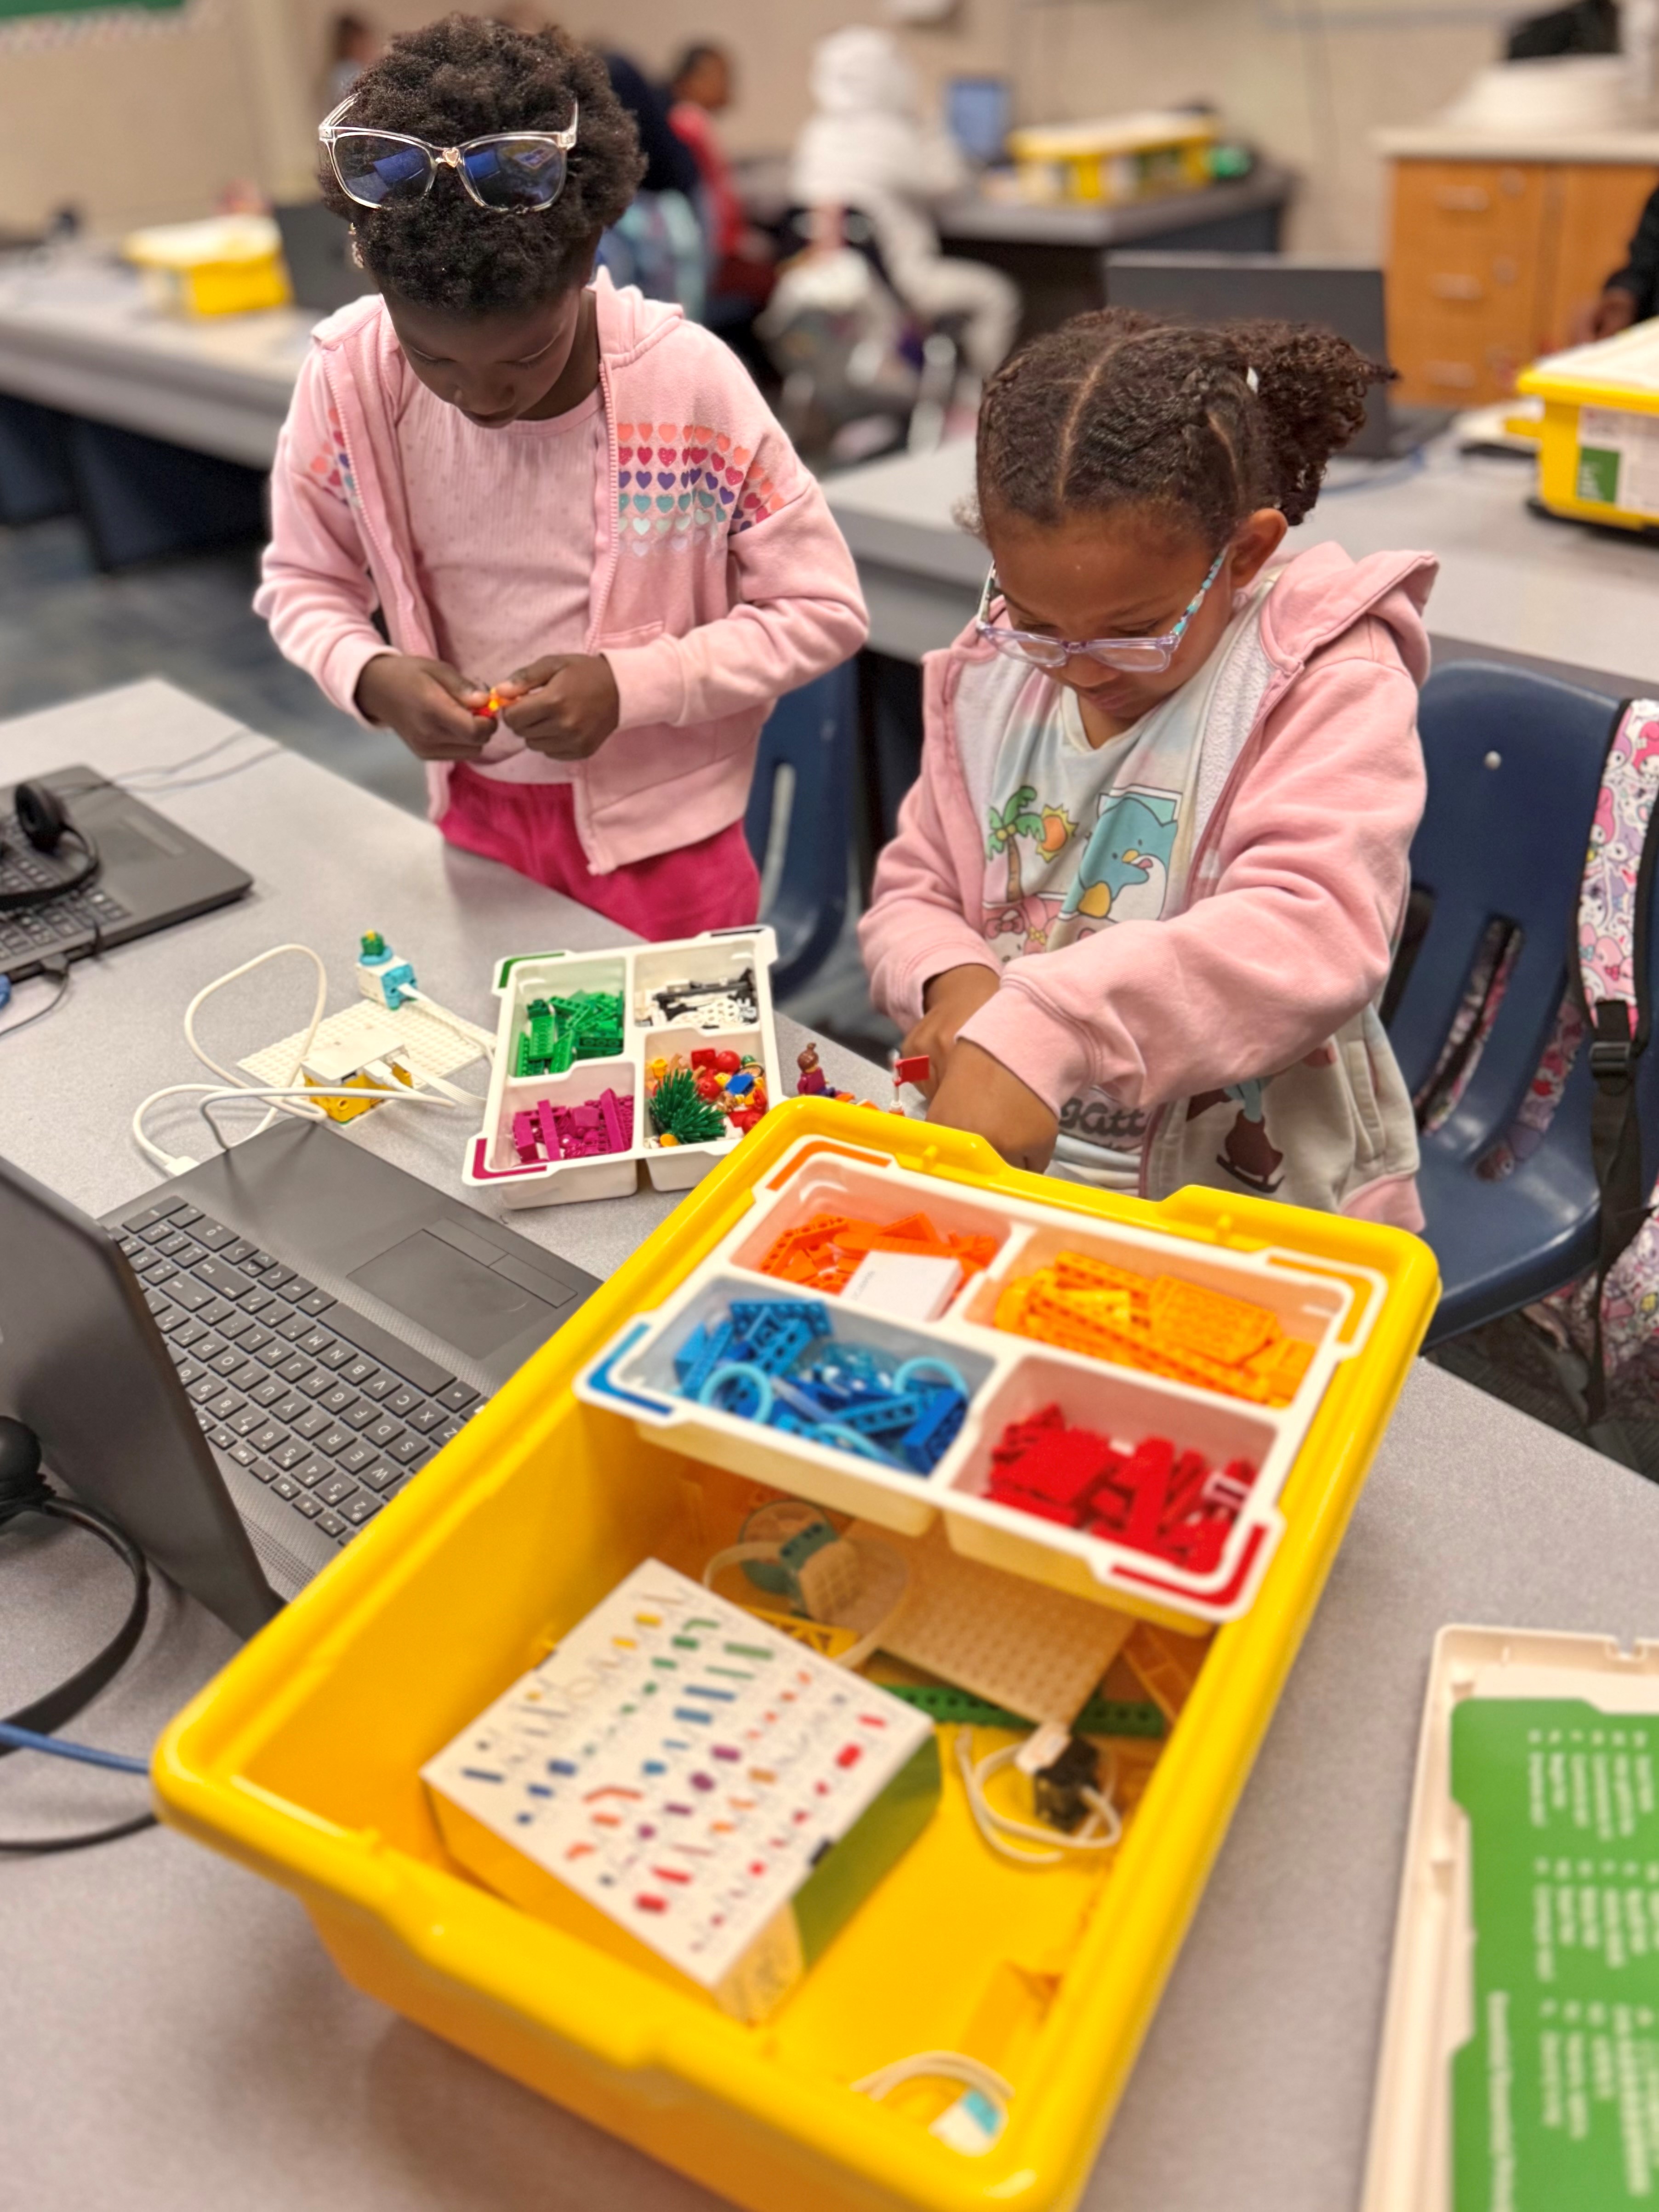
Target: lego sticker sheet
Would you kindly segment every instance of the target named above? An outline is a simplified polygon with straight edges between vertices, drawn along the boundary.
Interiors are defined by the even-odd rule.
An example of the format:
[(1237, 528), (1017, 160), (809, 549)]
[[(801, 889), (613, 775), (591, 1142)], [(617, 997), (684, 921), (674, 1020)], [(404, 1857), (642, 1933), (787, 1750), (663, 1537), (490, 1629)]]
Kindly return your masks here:
[(927, 1718), (654, 1559), (640, 1566), (555, 1649), (422, 1771), (424, 1781), (706, 1989), (714, 1990), (739, 1964), (799, 1889), (818, 1862), (933, 1736)]

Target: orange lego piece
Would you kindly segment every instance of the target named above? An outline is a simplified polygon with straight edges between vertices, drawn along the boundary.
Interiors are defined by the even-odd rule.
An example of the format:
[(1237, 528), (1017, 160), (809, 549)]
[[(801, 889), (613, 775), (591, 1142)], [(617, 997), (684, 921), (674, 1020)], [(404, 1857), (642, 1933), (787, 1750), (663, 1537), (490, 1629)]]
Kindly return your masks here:
[(823, 1212), (779, 1235), (759, 1263), (760, 1271), (832, 1296), (839, 1294), (866, 1255), (876, 1250), (957, 1259), (966, 1275), (983, 1270), (995, 1255), (999, 1241), (992, 1236), (942, 1236), (925, 1214), (915, 1213), (889, 1224)]
[(994, 1317), (996, 1327), (1071, 1351), (1272, 1407), (1283, 1407), (1293, 1397), (1312, 1359), (1313, 1346), (1286, 1335), (1272, 1310), (1173, 1275), (1149, 1278), (1076, 1252), (1064, 1251), (1048, 1265), (1008, 1283), (999, 1294)]

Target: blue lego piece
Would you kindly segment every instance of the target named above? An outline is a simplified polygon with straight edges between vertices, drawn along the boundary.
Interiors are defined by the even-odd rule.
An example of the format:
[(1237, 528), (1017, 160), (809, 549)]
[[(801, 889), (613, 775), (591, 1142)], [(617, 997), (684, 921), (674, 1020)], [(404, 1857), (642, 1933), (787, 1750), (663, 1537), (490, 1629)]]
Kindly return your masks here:
[(922, 1401), (908, 1394), (889, 1395), (868, 1403), (843, 1409), (834, 1417), (837, 1425), (863, 1435), (878, 1437), (902, 1429), (908, 1430), (922, 1414)]
[(676, 1376), (687, 1395), (698, 1396), (704, 1382), (717, 1366), (732, 1356), (734, 1332), (730, 1320), (722, 1320), (712, 1325), (702, 1324), (674, 1358)]
[(967, 1410), (966, 1398), (946, 1387), (928, 1395), (915, 1424), (900, 1440), (897, 1448), (901, 1457), (920, 1474), (928, 1474), (944, 1455), (961, 1430)]
[(755, 1078), (753, 1073), (745, 1070), (728, 1078), (725, 1086), (726, 1095), (729, 1097), (738, 1097), (745, 1095), (754, 1088)]

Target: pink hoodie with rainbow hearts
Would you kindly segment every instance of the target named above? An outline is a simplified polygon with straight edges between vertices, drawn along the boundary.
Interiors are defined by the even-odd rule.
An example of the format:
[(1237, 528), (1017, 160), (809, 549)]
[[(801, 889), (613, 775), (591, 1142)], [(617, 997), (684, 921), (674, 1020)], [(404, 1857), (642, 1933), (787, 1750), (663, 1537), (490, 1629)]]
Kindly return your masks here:
[[(818, 489), (736, 358), (712, 335), (599, 273), (595, 289), (609, 467), (597, 473), (586, 650), (611, 661), (622, 704), (618, 731), (574, 774), (575, 826), (592, 872), (601, 874), (711, 836), (743, 816), (759, 731), (774, 700), (857, 652), (868, 629), (853, 561)], [(349, 713), (364, 664), (386, 646), (370, 619), (377, 605), (394, 649), (437, 658), (432, 617), (422, 597), (390, 394), (398, 389), (398, 344), (380, 300), (371, 296), (318, 325), (279, 444), (271, 480), (272, 534), (255, 604), (282, 650)], [(437, 820), (447, 807), (447, 768), (428, 764), (431, 812)]]

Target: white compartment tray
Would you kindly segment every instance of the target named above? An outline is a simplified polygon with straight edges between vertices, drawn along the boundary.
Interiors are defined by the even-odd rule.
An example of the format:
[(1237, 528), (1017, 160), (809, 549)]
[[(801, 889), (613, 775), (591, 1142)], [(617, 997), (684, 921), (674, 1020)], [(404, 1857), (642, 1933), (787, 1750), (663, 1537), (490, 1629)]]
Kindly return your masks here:
[[(636, 1189), (641, 1163), (656, 1189), (690, 1188), (741, 1139), (738, 1132), (698, 1144), (665, 1147), (651, 1132), (646, 1086), (648, 1061), (708, 1047), (754, 1056), (764, 1067), (769, 1103), (782, 1097), (770, 983), (777, 943), (770, 928), (761, 927), (592, 953), (556, 951), (507, 957), (498, 964), (493, 986), (499, 1002), (496, 1044), (483, 1128), (467, 1142), (463, 1182), (514, 1209), (626, 1195)], [(532, 1000), (583, 991), (614, 992), (623, 1001), (622, 1048), (614, 1058), (579, 1060), (563, 1073), (516, 1077), (517, 1044)], [(520, 1159), (512, 1138), (513, 1118), (543, 1102), (574, 1106), (595, 1100), (607, 1089), (633, 1103), (632, 1143), (626, 1150), (584, 1158), (526, 1163)], [(701, 987), (704, 994), (738, 981), (747, 970), (753, 975), (756, 1020), (734, 1023), (734, 1009), (702, 994), (671, 1018), (655, 994), (680, 981)]]
[[(1283, 1528), (1277, 1499), (1334, 1368), (1360, 1349), (1382, 1297), (1355, 1300), (1356, 1268), (1325, 1273), (1276, 1249), (1237, 1250), (1203, 1239), (1022, 1200), (809, 1139), (787, 1155), (743, 1218), (660, 1307), (636, 1319), (576, 1381), (586, 1401), (629, 1416), (646, 1438), (906, 1534), (919, 1535), (942, 1513), (951, 1544), (960, 1553), (1107, 1603), (1218, 1622), (1247, 1610)], [(701, 1323), (736, 1299), (795, 1298), (821, 1303), (836, 1337), (902, 1357), (931, 1355), (950, 1362), (968, 1389), (968, 1414), (957, 1438), (928, 1474), (910, 1474), (678, 1395), (674, 1358)], [(997, 1329), (993, 1320), (1000, 1288), (1062, 1250), (1079, 1250), (1146, 1274), (1170, 1274), (1272, 1307), (1287, 1332), (1311, 1344), (1313, 1355), (1291, 1401), (1278, 1410)], [(1243, 1458), (1258, 1470), (1214, 1570), (1202, 1573), (1115, 1540), (1042, 1518), (988, 1496), (992, 1451), (1009, 1422), (1024, 1419), (1057, 1403), (1068, 1425), (1087, 1427), (1126, 1449), (1152, 1436), (1202, 1453), (1213, 1468)], [(988, 1271), (971, 1276), (939, 1319), (901, 1321), (758, 1272), (777, 1237), (823, 1212), (890, 1222), (919, 1211), (943, 1234), (991, 1237), (999, 1247)]]

